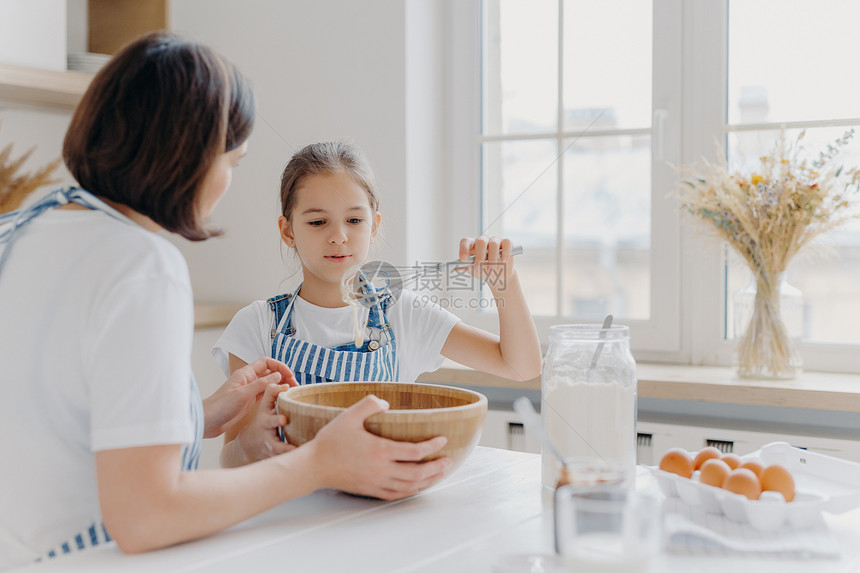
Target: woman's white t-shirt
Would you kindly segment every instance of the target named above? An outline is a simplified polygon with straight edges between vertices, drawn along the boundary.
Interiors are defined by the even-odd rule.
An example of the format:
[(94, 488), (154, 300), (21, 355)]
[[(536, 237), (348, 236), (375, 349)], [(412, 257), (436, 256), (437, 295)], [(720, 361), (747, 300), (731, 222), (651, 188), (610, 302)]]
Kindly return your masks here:
[[(388, 307), (386, 315), (396, 341), (400, 368), (398, 380), (402, 382), (413, 382), (420, 374), (438, 369), (444, 360), (440, 352), (452, 328), (460, 321), (458, 317), (415, 292), (406, 290), (402, 292), (398, 300)], [(255, 301), (238, 312), (218, 340), (212, 350), (213, 357), (225, 373), (229, 375), (229, 353), (248, 363), (271, 354), (271, 330), (276, 328), (275, 315), (266, 301)], [(292, 325), (296, 330), (295, 338), (326, 347), (333, 347), (353, 342), (353, 307), (327, 308), (314, 305), (298, 297), (293, 306)]]
[(50, 209), (17, 232), (0, 275), (0, 437), (0, 569), (32, 561), (101, 519), (94, 462), (95, 451), (161, 444), (188, 444), (195, 438), (190, 416), (190, 361), (193, 332), (193, 301), (186, 261), (172, 243), (127, 220), (117, 220), (100, 211)]

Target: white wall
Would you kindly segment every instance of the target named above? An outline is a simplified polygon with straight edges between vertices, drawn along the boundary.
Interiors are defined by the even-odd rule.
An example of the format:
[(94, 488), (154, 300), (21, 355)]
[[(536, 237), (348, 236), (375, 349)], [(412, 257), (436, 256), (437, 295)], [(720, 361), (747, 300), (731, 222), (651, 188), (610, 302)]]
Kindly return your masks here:
[[(35, 147), (33, 153), (18, 171), (18, 175), (35, 171), (61, 156), (63, 138), (71, 118), (71, 113), (63, 110), (47, 110), (18, 106), (6, 107), (0, 100), (0, 151), (12, 143), (11, 159), (17, 159), (30, 149)], [(62, 164), (55, 172), (58, 185), (72, 185), (74, 180)], [(50, 189), (46, 188), (33, 193), (33, 197), (40, 196)]]
[[(402, 265), (441, 256), (432, 235), (439, 230), (441, 212), (433, 193), (443, 193), (444, 167), (440, 166), (443, 89), (439, 32), (441, 3), (430, 0), (326, 0), (311, 2), (274, 2), (267, 0), (173, 0), (171, 18), (173, 30), (204, 42), (228, 57), (254, 83), (258, 101), (258, 119), (247, 156), (234, 174), (233, 186), (216, 211), (213, 221), (228, 232), (224, 237), (199, 244), (178, 243), (188, 259), (196, 295), (200, 301), (247, 301), (267, 297), (292, 287), (295, 281), (288, 281), (277, 232), (279, 176), (290, 155), (308, 143), (330, 139), (349, 138), (365, 153), (376, 173), (380, 188), (383, 226), (371, 257)], [(456, 237), (448, 242), (448, 251), (456, 254)]]
[(67, 0), (1, 0), (0, 5), (0, 62), (56, 70), (66, 70), (67, 31), (66, 16)]
[(403, 193), (406, 198), (406, 258), (391, 260), (395, 265), (437, 260), (449, 260), (457, 257), (459, 236), (450, 236), (451, 225), (445, 215), (446, 200), (449, 192), (446, 187), (448, 181), (445, 149), (447, 118), (446, 100), (448, 72), (446, 65), (448, 60), (446, 24), (450, 14), (447, 2), (436, 0), (407, 0), (405, 5), (406, 55), (405, 81), (406, 85), (406, 185)]

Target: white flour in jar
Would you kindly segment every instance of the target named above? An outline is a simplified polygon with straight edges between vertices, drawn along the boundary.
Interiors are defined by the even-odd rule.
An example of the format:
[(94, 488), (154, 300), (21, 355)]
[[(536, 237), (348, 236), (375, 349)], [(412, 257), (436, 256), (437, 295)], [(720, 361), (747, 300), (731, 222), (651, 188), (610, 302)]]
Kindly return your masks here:
[[(623, 472), (630, 477), (635, 468), (635, 406), (636, 398), (634, 386), (611, 381), (585, 381), (584, 372), (578, 372), (579, 376), (555, 375), (543, 382), (542, 415), (547, 432), (566, 460), (591, 460), (596, 467)], [(542, 463), (543, 485), (554, 490), (560, 475), (561, 464), (548, 452), (544, 453)]]

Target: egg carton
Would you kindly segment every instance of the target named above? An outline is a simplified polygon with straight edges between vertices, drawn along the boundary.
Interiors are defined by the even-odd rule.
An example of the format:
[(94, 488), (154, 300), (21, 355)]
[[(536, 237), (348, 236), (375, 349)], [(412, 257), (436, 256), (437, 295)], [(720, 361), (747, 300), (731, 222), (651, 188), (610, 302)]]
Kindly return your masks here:
[(679, 497), (686, 505), (701, 506), (709, 513), (724, 514), (729, 520), (740, 523), (748, 523), (761, 532), (772, 532), (787, 523), (798, 529), (813, 527), (820, 522), (822, 512), (841, 513), (860, 506), (860, 464), (793, 447), (784, 442), (772, 442), (756, 451), (740, 457), (742, 461), (756, 460), (766, 465), (780, 464), (790, 471), (795, 481), (796, 493), (793, 502), (786, 502), (781, 494), (774, 492), (764, 492), (760, 500), (750, 500), (745, 496), (699, 482), (697, 470), (690, 479), (662, 470), (654, 466), (648, 467), (664, 494), (670, 497)]

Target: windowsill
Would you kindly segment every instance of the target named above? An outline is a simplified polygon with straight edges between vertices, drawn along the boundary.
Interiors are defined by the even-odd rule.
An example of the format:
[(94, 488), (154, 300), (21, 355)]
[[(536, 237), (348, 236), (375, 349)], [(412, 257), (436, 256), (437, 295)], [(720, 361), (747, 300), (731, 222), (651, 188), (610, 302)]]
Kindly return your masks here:
[[(795, 380), (754, 380), (737, 378), (732, 368), (682, 365), (639, 363), (637, 369), (639, 378), (638, 397), (777, 407), (786, 407), (845, 412), (860, 412), (860, 375), (832, 373), (804, 372)], [(482, 373), (447, 360), (438, 371), (421, 375), (417, 381), (447, 384), (535, 390), (540, 389), (540, 378), (521, 383)]]
[[(804, 372), (794, 380), (757, 380), (737, 378), (732, 368), (648, 363), (638, 363), (637, 370), (639, 378), (638, 397), (650, 398), (793, 408), (860, 413), (860, 374)], [(439, 370), (419, 376), (418, 381), (467, 386), (540, 390), (540, 378), (521, 383), (477, 371), (450, 361), (446, 361)], [(243, 304), (197, 303), (195, 307), (195, 329), (225, 327)]]

